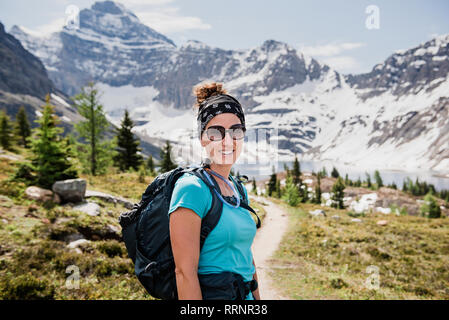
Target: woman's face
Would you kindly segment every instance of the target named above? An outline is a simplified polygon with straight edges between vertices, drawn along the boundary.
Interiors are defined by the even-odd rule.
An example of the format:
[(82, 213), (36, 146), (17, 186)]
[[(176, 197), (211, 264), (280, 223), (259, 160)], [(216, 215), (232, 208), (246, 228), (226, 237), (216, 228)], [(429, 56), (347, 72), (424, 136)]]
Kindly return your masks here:
[[(230, 133), (226, 132), (224, 139), (217, 141), (210, 141), (205, 131), (210, 127), (217, 125), (221, 126), (227, 129), (236, 124), (241, 124), (240, 120), (234, 113), (222, 113), (212, 118), (208, 123), (202, 135), (201, 144), (206, 150), (209, 159), (215, 164), (232, 165), (236, 162), (242, 150), (244, 139), (236, 140), (232, 139)], [(222, 151), (234, 151), (228, 155), (222, 153)]]

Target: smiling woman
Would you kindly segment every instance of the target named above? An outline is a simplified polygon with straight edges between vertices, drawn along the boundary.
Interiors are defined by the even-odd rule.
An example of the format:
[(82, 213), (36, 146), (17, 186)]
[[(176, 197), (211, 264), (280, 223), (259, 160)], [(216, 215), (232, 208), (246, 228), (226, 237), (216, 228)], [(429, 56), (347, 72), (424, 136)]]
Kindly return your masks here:
[[(260, 299), (257, 284), (257, 275), (251, 248), (256, 231), (256, 225), (249, 211), (241, 206), (236, 182), (230, 174), (231, 167), (236, 161), (242, 150), (246, 128), (243, 110), (239, 102), (233, 97), (227, 94), (221, 84), (211, 83), (194, 88), (198, 104), (198, 129), (201, 146), (206, 149), (208, 157), (205, 172), (210, 173), (209, 179), (215, 179), (219, 188), (219, 196), (224, 203), (219, 222), (206, 239), (201, 250), (199, 244), (201, 224), (202, 220), (212, 205), (212, 196), (207, 185), (199, 177), (186, 173), (178, 179), (173, 190), (169, 211), (170, 219), (170, 235), (175, 266), (176, 280), (179, 299)], [(244, 188), (245, 198), (248, 199), (246, 188)]]

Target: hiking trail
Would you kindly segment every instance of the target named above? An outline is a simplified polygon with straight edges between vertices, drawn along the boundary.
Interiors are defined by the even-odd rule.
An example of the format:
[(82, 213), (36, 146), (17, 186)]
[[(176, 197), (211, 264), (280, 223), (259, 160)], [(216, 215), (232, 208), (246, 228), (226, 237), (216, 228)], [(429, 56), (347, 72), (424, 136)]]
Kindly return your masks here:
[(277, 249), (288, 226), (288, 215), (282, 207), (262, 197), (252, 197), (256, 202), (269, 204), (263, 208), (266, 210), (266, 215), (261, 227), (257, 232), (252, 247), (254, 259), (257, 270), (260, 296), (262, 300), (288, 300), (289, 298), (282, 296), (273, 285), (273, 281), (269, 275), (270, 268), (268, 262), (271, 257)]

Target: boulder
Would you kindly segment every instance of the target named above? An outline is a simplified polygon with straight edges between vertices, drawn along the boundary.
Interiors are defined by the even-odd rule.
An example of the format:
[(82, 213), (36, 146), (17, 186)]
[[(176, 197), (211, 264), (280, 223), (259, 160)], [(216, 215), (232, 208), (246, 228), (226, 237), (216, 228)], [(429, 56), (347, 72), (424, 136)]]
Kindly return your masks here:
[(388, 221), (386, 220), (379, 220), (378, 222), (377, 220), (377, 225), (382, 226), (384, 226), (388, 224)]
[(317, 210), (309, 211), (309, 214), (313, 216), (313, 217), (317, 217), (321, 216), (324, 217), (326, 216), (325, 211), (320, 209), (315, 209)]
[(25, 192), (25, 196), (29, 199), (45, 202), (46, 201), (52, 201), (56, 203), (60, 203), (60, 198), (56, 195), (50, 190), (42, 188), (35, 186), (31, 186), (26, 188)]
[(71, 210), (75, 210), (83, 212), (91, 216), (98, 216), (100, 213), (100, 207), (97, 203), (93, 202), (84, 202), (82, 203), (77, 204), (71, 208), (73, 209)]
[(53, 184), (52, 188), (53, 192), (57, 193), (60, 197), (62, 201), (67, 202), (71, 202), (75, 203), (83, 201), (86, 190), (87, 184), (86, 180), (82, 179), (69, 179), (67, 180), (57, 181)]

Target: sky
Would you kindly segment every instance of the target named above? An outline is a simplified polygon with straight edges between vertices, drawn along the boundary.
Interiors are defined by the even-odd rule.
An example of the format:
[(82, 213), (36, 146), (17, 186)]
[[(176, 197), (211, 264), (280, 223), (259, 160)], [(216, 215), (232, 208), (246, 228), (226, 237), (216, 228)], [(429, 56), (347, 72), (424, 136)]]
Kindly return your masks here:
[[(259, 46), (266, 40), (271, 39), (284, 42), (307, 55), (311, 56), (345, 74), (369, 72), (375, 65), (382, 62), (395, 51), (412, 48), (438, 35), (449, 33), (449, 1), (445, 0), (310, 0), (278, 0), (274, 1), (254, 0), (236, 0), (216, 1), (194, 0), (119, 0), (145, 24), (173, 40), (178, 47), (188, 40), (198, 40), (211, 46), (226, 49), (247, 49)], [(68, 16), (65, 11), (71, 4), (81, 9), (88, 8), (96, 1), (88, 0), (0, 0), (0, 22), (4, 24), (7, 31), (16, 24), (38, 33), (43, 34), (61, 30)]]

